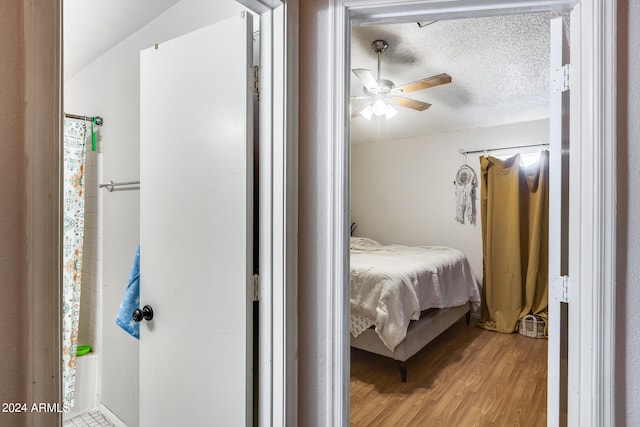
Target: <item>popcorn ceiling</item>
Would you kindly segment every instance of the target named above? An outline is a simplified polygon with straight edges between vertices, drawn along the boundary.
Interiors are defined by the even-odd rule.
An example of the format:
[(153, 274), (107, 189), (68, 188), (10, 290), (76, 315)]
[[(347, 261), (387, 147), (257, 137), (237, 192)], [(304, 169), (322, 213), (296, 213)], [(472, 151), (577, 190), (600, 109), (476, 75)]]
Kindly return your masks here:
[[(421, 113), (401, 108), (399, 114), (387, 122), (375, 125), (360, 118), (352, 120), (352, 140), (357, 143), (363, 140), (397, 139), (457, 129), (466, 129), (548, 118), (549, 86), (549, 20), (558, 14), (530, 14), (440, 21), (421, 28), (415, 23), (354, 27), (352, 34), (352, 47), (351, 68), (368, 68), (375, 73), (377, 66), (376, 55), (371, 48), (371, 41), (382, 38), (389, 42), (389, 48), (382, 54), (381, 77), (392, 80), (399, 85), (444, 72), (452, 76), (452, 83), (412, 93), (407, 96), (434, 104), (431, 108)], [(362, 83), (352, 75), (351, 82), (351, 95), (362, 95)]]

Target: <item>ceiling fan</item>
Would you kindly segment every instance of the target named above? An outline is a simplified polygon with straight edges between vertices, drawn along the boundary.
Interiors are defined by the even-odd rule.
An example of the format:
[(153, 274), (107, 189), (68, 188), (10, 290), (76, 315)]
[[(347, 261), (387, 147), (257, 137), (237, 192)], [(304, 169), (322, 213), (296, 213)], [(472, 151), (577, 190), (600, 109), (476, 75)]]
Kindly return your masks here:
[(388, 119), (398, 113), (392, 105), (404, 107), (419, 111), (424, 111), (432, 104), (405, 97), (400, 95), (452, 82), (451, 77), (445, 73), (429, 77), (397, 87), (391, 80), (380, 79), (380, 63), (381, 55), (389, 46), (385, 40), (375, 40), (372, 44), (373, 50), (377, 53), (378, 59), (377, 79), (370, 70), (358, 68), (351, 71), (363, 82), (365, 96), (352, 96), (352, 100), (368, 99), (369, 101), (356, 108), (352, 113), (352, 118), (360, 115), (370, 120), (373, 115), (384, 116)]

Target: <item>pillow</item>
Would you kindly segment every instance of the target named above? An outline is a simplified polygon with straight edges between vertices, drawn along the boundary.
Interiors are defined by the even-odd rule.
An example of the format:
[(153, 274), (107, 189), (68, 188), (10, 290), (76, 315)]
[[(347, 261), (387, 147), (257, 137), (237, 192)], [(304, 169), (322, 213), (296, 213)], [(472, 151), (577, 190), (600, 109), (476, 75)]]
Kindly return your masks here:
[(351, 237), (350, 246), (350, 250), (365, 250), (363, 251), (379, 248), (383, 245), (372, 239), (363, 237)]

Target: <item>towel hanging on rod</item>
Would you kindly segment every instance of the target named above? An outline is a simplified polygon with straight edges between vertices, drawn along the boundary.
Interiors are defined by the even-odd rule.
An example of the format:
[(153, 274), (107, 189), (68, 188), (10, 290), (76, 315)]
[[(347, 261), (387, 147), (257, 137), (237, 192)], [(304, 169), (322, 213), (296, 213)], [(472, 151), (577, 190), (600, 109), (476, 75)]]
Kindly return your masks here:
[(132, 319), (132, 314), (134, 310), (139, 308), (140, 290), (140, 244), (138, 244), (135, 255), (129, 278), (123, 299), (119, 308), (116, 320), (116, 324), (133, 337), (139, 340), (139, 334), (140, 328), (139, 323)]

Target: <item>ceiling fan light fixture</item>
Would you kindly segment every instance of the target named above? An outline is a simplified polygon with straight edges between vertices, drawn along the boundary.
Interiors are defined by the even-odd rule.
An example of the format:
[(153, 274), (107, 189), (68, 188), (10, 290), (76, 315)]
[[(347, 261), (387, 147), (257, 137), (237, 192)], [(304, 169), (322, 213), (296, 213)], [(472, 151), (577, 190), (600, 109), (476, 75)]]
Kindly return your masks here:
[(398, 112), (397, 110), (383, 100), (377, 100), (376, 102), (370, 103), (358, 113), (367, 120), (371, 120), (374, 115), (377, 117), (383, 117), (387, 120), (395, 116)]
[(371, 105), (367, 105), (367, 107), (360, 112), (360, 115), (363, 117), (368, 120), (371, 120), (373, 113), (373, 111)]
[(385, 117), (387, 120), (395, 116), (398, 112), (397, 110), (390, 105), (387, 105), (387, 108), (385, 113)]
[(372, 105), (372, 112), (377, 116), (382, 116), (386, 114), (388, 108), (388, 104), (382, 99), (377, 99)]

